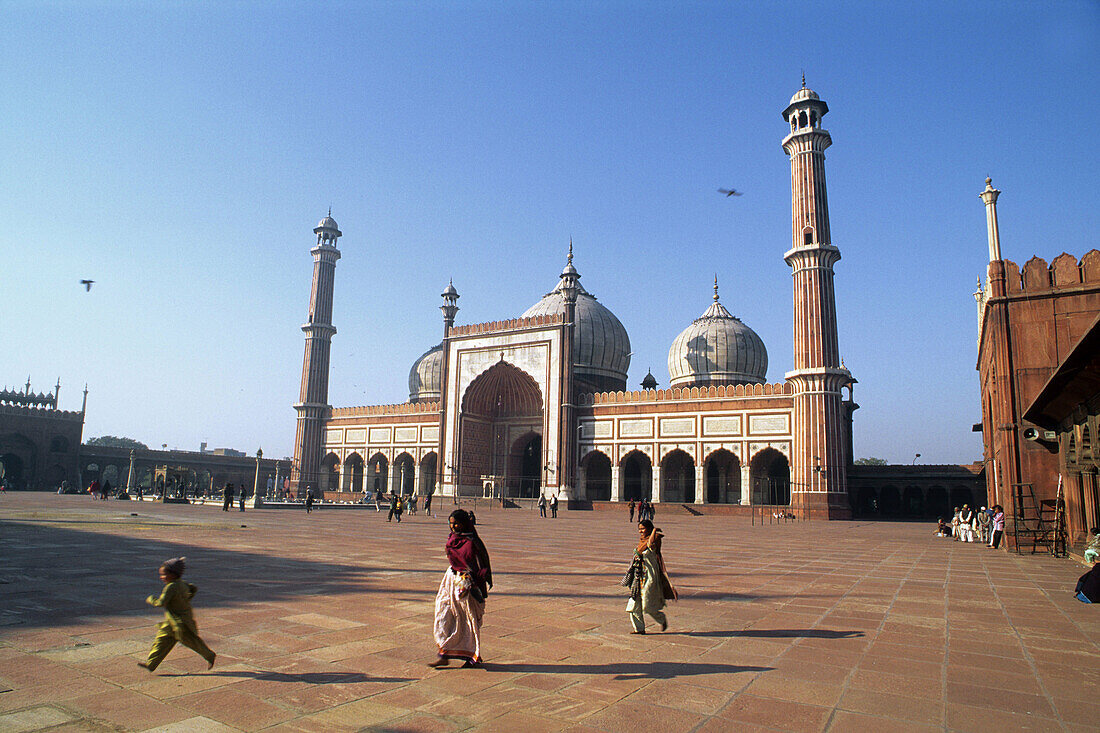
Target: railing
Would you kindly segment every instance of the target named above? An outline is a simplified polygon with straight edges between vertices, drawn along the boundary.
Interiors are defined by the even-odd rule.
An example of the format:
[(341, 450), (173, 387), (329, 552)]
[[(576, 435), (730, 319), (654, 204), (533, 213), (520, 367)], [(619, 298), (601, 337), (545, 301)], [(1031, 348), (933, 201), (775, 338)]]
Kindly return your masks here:
[(792, 522), (809, 521), (810, 516), (807, 508), (788, 505), (769, 504), (753, 504), (751, 508), (752, 525), (777, 524), (784, 524)]

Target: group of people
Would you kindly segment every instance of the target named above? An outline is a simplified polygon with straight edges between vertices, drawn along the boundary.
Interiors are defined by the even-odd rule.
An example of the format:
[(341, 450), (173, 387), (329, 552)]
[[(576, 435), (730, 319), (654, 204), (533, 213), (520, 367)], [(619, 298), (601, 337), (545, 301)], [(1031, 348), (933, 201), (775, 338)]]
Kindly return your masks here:
[(544, 494), (540, 494), (537, 504), (540, 517), (547, 518), (547, 507), (551, 512), (551, 518), (557, 518), (558, 502), (557, 493), (551, 495), (549, 499)]
[[(439, 653), (427, 666), (436, 668), (448, 666), (452, 661), (461, 661), (463, 667), (475, 667), (482, 661), (480, 635), (487, 600), (493, 581), (489, 554), (476, 529), (476, 519), (472, 512), (458, 508), (449, 515), (449, 534), (444, 547), (448, 563), (437, 592), (432, 632)], [(663, 632), (669, 625), (664, 609), (667, 601), (676, 599), (678, 595), (669, 578), (661, 551), (663, 534), (649, 519), (641, 518), (638, 524), (638, 539), (626, 574), (620, 583), (630, 591), (626, 609), (634, 634), (646, 634), (646, 615), (655, 620)], [(180, 557), (164, 562), (157, 571), (164, 586), (159, 596), (148, 596), (147, 604), (164, 608), (165, 620), (158, 625), (156, 637), (145, 662), (138, 663), (152, 673), (175, 645), (180, 643), (201, 655), (212, 669), (217, 656), (199, 635), (190, 602), (198, 588), (182, 581), (187, 559)]]
[(247, 496), (247, 490), (246, 485), (242, 484), (239, 492), (235, 492), (233, 483), (226, 483), (223, 492), (223, 502), (222, 511), (228, 511), (233, 506), (234, 496), (236, 495), (240, 512), (245, 512), (245, 503)]
[[(416, 494), (404, 496), (394, 493), (390, 495), (389, 506), (389, 512), (387, 518), (387, 523), (395, 518), (400, 524), (402, 515), (406, 510), (412, 515), (416, 515), (418, 511), (419, 498)], [(433, 516), (431, 512), (432, 494), (428, 494), (424, 498), (423, 510), (427, 516)], [(376, 511), (380, 511), (385, 498), (379, 490), (375, 495)]]
[[(643, 498), (637, 502), (637, 514), (639, 522), (646, 521), (652, 522), (655, 515), (655, 507), (653, 503)], [(628, 503), (629, 517), (628, 521), (633, 523), (635, 514), (636, 505), (633, 499)]]
[(970, 508), (967, 503), (960, 507), (955, 507), (952, 519), (949, 524), (940, 516), (935, 536), (952, 538), (956, 541), (971, 542), (979, 542), (993, 549), (998, 549), (1003, 536), (1005, 524), (1005, 515), (1002, 505), (995, 505), (988, 509), (983, 506), (977, 512)]
[(94, 500), (101, 500), (106, 501), (110, 497), (112, 488), (110, 481), (107, 480), (101, 485), (98, 479), (92, 481), (88, 489), (88, 492)]

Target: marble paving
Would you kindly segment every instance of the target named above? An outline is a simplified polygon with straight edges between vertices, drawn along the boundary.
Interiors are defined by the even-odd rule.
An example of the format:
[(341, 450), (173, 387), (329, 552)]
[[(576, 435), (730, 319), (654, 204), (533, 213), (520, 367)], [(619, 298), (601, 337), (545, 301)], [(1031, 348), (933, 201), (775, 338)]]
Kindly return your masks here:
[[(570, 731), (1097, 731), (1100, 721), (1100, 607), (1078, 603), (1070, 594), (1082, 566), (1040, 555), (1022, 557), (933, 537), (931, 525), (864, 522), (750, 525), (747, 519), (691, 515), (671, 507), (658, 508), (667, 564), (682, 598), (669, 607), (669, 631), (630, 636), (621, 579), (637, 535), (625, 512), (562, 512), (555, 521), (526, 510), (480, 510), (478, 528), (492, 555), (496, 585), (489, 597), (483, 636), (484, 666), (432, 670), (431, 610), (445, 559), (446, 518), (407, 517), (400, 525), (373, 511), (222, 510), (212, 507), (92, 500), (86, 497), (10, 492), (0, 498), (0, 731)], [(193, 652), (177, 647), (154, 675), (140, 668), (160, 614), (142, 601), (160, 588), (154, 570), (163, 559), (183, 554), (190, 559), (186, 579), (200, 587), (194, 603), (201, 633), (220, 656), (213, 671)]]

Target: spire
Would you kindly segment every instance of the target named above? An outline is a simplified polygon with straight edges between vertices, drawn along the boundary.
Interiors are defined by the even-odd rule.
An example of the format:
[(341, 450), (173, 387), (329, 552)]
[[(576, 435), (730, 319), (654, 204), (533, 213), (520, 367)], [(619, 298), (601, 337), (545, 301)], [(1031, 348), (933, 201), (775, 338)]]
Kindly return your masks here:
[(990, 262), (1001, 260), (999, 232), (996, 204), (1000, 191), (991, 186), (991, 177), (985, 178), (986, 188), (979, 194), (986, 207), (987, 221), (987, 232)]
[(718, 282), (718, 277), (715, 273), (714, 280), (714, 292), (713, 299), (716, 304), (719, 301)]
[(25, 388), (25, 392), (26, 394), (30, 394), (31, 388), (31, 378), (29, 374), (28, 376)]
[(573, 261), (573, 245), (571, 236), (570, 235), (569, 243), (569, 247), (567, 260), (567, 264), (571, 265)]
[(806, 83), (804, 70), (802, 70), (801, 79), (801, 88), (804, 89), (806, 88)]
[(81, 414), (86, 414), (86, 409), (88, 390), (88, 386), (86, 382), (83, 392), (83, 400), (82, 405)]

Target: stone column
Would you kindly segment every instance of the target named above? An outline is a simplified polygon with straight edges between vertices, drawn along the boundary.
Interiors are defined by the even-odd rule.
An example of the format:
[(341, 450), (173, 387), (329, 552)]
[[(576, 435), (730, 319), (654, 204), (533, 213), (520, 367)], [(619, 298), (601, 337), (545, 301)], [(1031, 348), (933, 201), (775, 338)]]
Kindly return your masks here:
[(613, 465), (611, 469), (611, 501), (616, 502), (621, 502), (623, 499), (623, 489), (620, 478), (621, 470), (619, 466)]
[(740, 483), (741, 497), (740, 501), (741, 505), (752, 505), (751, 469), (749, 465), (742, 465), (740, 469), (741, 482)]
[(706, 492), (705, 467), (701, 464), (695, 466), (695, 492), (694, 503), (699, 504), (706, 503)]
[(263, 506), (263, 501), (260, 489), (260, 465), (262, 457), (262, 449), (258, 449), (256, 456), (256, 463), (254, 479), (253, 493), (250, 504), (252, 508), (259, 508)]
[(665, 497), (661, 496), (663, 490), (661, 478), (662, 471), (659, 463), (651, 467), (651, 497), (650, 501), (654, 503), (659, 503), (663, 501)]

